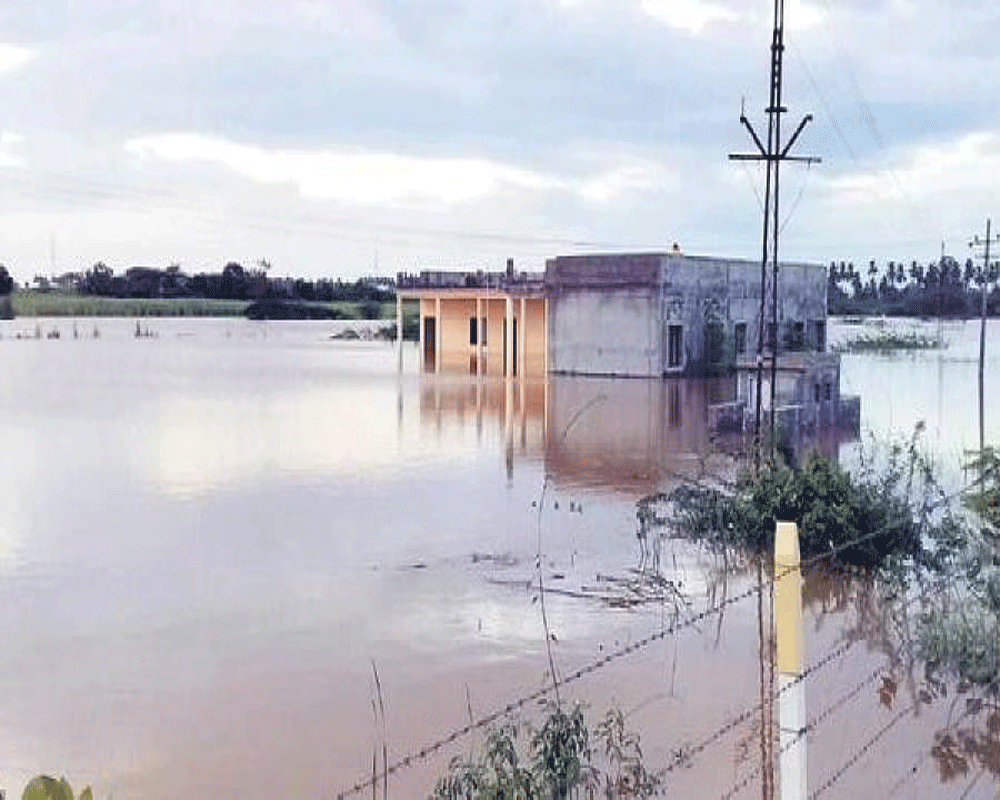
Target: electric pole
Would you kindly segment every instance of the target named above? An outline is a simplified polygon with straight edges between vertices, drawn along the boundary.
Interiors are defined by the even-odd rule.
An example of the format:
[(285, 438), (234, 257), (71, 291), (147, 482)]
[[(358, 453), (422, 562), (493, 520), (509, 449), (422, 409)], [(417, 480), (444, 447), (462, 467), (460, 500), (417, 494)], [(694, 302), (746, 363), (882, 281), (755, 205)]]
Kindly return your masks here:
[(984, 262), (981, 283), (981, 312), (980, 343), (978, 373), (979, 431), (979, 458), (983, 459), (985, 450), (984, 443), (984, 370), (987, 308), (987, 288), (990, 277), (990, 250), (991, 242), (1000, 242), (1000, 236), (991, 238), (991, 221), (988, 217), (986, 224), (986, 232), (985, 239), (980, 239), (977, 234), (969, 244), (970, 248), (984, 246)]
[(760, 471), (761, 445), (762, 388), (764, 361), (764, 340), (769, 252), (772, 264), (770, 345), (771, 351), (770, 412), (771, 454), (772, 462), (774, 457), (778, 335), (778, 257), (780, 226), (779, 204), (780, 166), (783, 161), (795, 161), (810, 164), (820, 162), (818, 157), (789, 155), (790, 150), (807, 124), (813, 119), (811, 113), (805, 116), (787, 142), (781, 143), (781, 116), (789, 110), (782, 105), (783, 56), (784, 50), (784, 0), (774, 0), (774, 23), (772, 35), (770, 89), (769, 104), (767, 108), (768, 126), (766, 147), (745, 114), (745, 109), (741, 111), (740, 122), (745, 126), (757, 148), (757, 153), (730, 154), (729, 159), (739, 161), (764, 161), (766, 166), (765, 197), (764, 201), (759, 315), (758, 322), (756, 397), (754, 441), (755, 468)]
[[(767, 302), (767, 269), (769, 257), (772, 263), (770, 344), (771, 354), (770, 413), (771, 464), (775, 461), (776, 428), (775, 424), (778, 341), (778, 256), (781, 225), (779, 210), (780, 166), (783, 161), (816, 163), (820, 160), (816, 157), (789, 155), (790, 151), (812, 116), (806, 114), (787, 142), (782, 142), (781, 119), (787, 108), (783, 106), (784, 0), (774, 0), (774, 18), (772, 36), (766, 146), (746, 116), (745, 108), (741, 108), (740, 122), (747, 129), (757, 152), (729, 155), (730, 160), (764, 162), (766, 166), (757, 347), (754, 442), (755, 469), (759, 472), (761, 467), (761, 431), (765, 321)], [(760, 689), (762, 714), (760, 735), (763, 800), (773, 800), (775, 787), (774, 775), (773, 708), (774, 663), (770, 634), (773, 630), (773, 604), (769, 609), (769, 624), (765, 628), (761, 601), (758, 606), (761, 659)], [(758, 565), (758, 591), (764, 601), (762, 561)]]

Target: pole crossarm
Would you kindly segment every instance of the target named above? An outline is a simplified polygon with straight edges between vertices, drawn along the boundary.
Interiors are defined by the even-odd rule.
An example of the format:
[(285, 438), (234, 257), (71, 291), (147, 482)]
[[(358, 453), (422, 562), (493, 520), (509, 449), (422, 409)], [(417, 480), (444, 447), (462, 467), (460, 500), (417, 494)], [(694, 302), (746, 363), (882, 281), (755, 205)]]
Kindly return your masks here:
[(822, 158), (813, 156), (774, 156), (738, 153), (728, 155), (729, 160), (736, 161), (770, 162), (785, 161), (813, 164), (822, 163)]
[(812, 114), (806, 114), (803, 118), (781, 152), (781, 157), (786, 157), (788, 153), (800, 135), (807, 124), (813, 119)]
[[(741, 114), (740, 121), (747, 129), (758, 148), (761, 155), (767, 157), (768, 153), (751, 123), (745, 114)], [(730, 158), (735, 158), (731, 154)]]
[[(729, 160), (740, 162), (763, 162), (767, 164), (763, 208), (763, 228), (761, 255), (760, 307), (758, 326), (756, 391), (754, 437), (754, 461), (756, 471), (761, 467), (761, 435), (763, 375), (763, 353), (765, 346), (772, 351), (771, 362), (770, 398), (771, 462), (775, 459), (775, 410), (777, 373), (778, 325), (779, 234), (782, 228), (779, 209), (780, 165), (785, 161), (803, 163), (809, 165), (820, 163), (820, 157), (804, 155), (792, 155), (791, 151), (808, 123), (813, 119), (811, 114), (805, 115), (789, 139), (783, 142), (781, 130), (782, 115), (789, 111), (783, 102), (784, 0), (775, 0), (770, 63), (769, 99), (765, 111), (767, 118), (767, 140), (759, 136), (745, 113), (745, 106), (741, 106), (740, 123), (748, 132), (757, 152), (728, 154)], [(767, 269), (769, 262), (772, 266), (771, 293), (770, 333), (765, 344), (765, 317), (767, 313)]]

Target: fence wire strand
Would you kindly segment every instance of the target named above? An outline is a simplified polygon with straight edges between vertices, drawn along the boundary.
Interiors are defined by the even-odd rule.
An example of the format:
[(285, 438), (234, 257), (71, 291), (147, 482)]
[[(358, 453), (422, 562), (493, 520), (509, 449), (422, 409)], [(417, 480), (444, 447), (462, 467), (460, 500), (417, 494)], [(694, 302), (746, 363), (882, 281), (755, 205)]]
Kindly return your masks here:
[[(870, 685), (880, 676), (884, 674), (886, 670), (880, 666), (874, 670), (851, 690), (826, 707), (822, 712), (808, 721), (803, 729), (799, 731), (793, 739), (785, 744), (779, 751), (779, 756), (785, 753), (803, 738), (816, 730), (831, 716), (857, 697), (863, 689)], [(722, 800), (728, 800), (736, 795), (748, 786), (761, 772), (761, 766), (757, 765), (756, 767), (722, 795)]]
[[(661, 778), (680, 767), (690, 765), (694, 757), (701, 753), (728, 733), (753, 717), (762, 710), (762, 703), (758, 702), (731, 719), (696, 745), (688, 749), (678, 748), (674, 760), (655, 774)], [(771, 701), (778, 700), (787, 691), (806, 680), (815, 673), (844, 655), (857, 641), (850, 641), (828, 654), (805, 670), (803, 673), (771, 695)]]
[(809, 800), (816, 800), (833, 786), (848, 772), (859, 763), (861, 759), (871, 751), (884, 735), (903, 719), (918, 709), (919, 701), (908, 706), (900, 711), (857, 750), (814, 791), (809, 796)]
[[(762, 587), (752, 583), (746, 590), (698, 612), (685, 619), (610, 652), (598, 659), (560, 678), (553, 676), (553, 681), (479, 718), (453, 730), (449, 733), (397, 759), (383, 768), (384, 777), (391, 777), (433, 756), (459, 740), (500, 720), (553, 693), (557, 687), (571, 684), (651, 645), (679, 632), (693, 627), (727, 608), (750, 598), (762, 591)], [(772, 582), (779, 580), (789, 573), (815, 565), (883, 534), (893, 526), (886, 526), (835, 546), (800, 562), (799, 566), (790, 566), (772, 577)], [(339, 800), (360, 795), (377, 784), (381, 776), (370, 776), (340, 790), (333, 796)], [(733, 728), (727, 723), (725, 727), (727, 731)], [(713, 741), (725, 734), (724, 730)]]

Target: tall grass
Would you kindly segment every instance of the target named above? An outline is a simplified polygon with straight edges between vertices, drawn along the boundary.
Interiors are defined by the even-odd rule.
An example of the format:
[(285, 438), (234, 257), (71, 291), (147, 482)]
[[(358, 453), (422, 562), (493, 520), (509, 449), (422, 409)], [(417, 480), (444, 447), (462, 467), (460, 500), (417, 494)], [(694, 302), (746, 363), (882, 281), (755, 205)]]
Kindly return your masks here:
[[(32, 290), (20, 290), (10, 296), (16, 316), (33, 317), (238, 317), (244, 314), (251, 301), (200, 298), (129, 298), (123, 299), (64, 292), (40, 292)], [(383, 319), (395, 315), (395, 303), (382, 303), (379, 308), (362, 308), (362, 303), (346, 302), (316, 303), (315, 304), (337, 311), (343, 319), (359, 319), (377, 310)]]

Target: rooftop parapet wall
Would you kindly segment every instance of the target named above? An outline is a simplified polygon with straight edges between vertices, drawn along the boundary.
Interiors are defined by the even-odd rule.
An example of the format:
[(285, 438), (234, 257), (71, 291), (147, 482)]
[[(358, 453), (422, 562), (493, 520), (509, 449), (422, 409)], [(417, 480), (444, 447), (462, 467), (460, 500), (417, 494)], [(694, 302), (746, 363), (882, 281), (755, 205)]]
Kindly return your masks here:
[[(759, 286), (761, 267), (759, 261), (666, 253), (649, 253), (615, 254), (600, 254), (560, 256), (547, 260), (544, 278), (547, 288), (647, 287), (701, 284), (708, 285), (715, 283), (731, 290), (733, 282), (739, 282), (743, 288), (742, 296), (760, 298)], [(827, 274), (825, 266), (800, 262), (782, 262), (779, 266), (779, 281), (793, 285), (808, 285), (822, 292), (825, 300)]]
[(547, 260), (545, 275), (546, 288), (555, 291), (565, 288), (583, 288), (618, 287), (627, 288), (656, 286), (660, 283), (664, 255), (655, 253), (637, 254), (606, 254), (561, 256)]
[(397, 290), (482, 289), (504, 291), (514, 293), (528, 291), (537, 292), (543, 288), (543, 276), (539, 273), (522, 272), (510, 274), (503, 272), (488, 272), (480, 271), (422, 271), (418, 274), (398, 273), (396, 285)]

